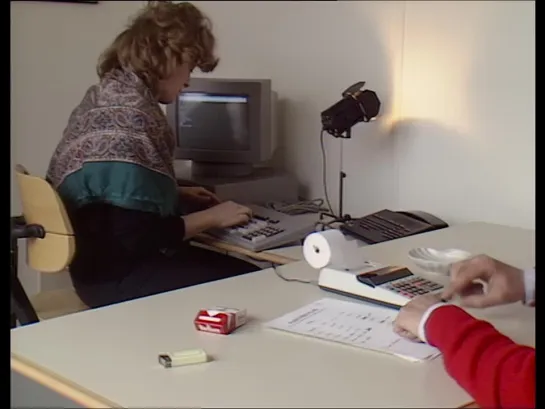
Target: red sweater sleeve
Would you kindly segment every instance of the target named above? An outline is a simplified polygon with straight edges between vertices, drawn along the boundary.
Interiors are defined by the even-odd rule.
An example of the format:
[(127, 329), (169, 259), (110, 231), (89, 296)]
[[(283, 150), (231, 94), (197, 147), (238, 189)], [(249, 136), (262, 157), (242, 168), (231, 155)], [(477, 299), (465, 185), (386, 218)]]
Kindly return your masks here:
[(489, 323), (476, 319), (457, 306), (446, 306), (437, 309), (433, 312), (426, 323), (426, 336), (430, 344), (438, 348), (442, 353), (447, 372), (469, 393), (481, 408), (512, 408), (523, 409), (535, 407), (535, 385), (536, 381), (535, 360), (535, 348), (519, 345), (500, 333)]

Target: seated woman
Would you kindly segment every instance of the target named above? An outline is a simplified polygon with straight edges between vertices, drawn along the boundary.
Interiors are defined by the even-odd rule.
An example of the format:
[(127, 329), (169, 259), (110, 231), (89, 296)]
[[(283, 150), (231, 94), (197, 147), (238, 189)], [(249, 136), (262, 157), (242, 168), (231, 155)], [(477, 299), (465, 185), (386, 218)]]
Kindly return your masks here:
[[(230, 226), (246, 222), (251, 215), (250, 209), (232, 202), (219, 203), (213, 194), (201, 188), (177, 188), (173, 167), (174, 135), (159, 104), (172, 103), (187, 83), (194, 67), (206, 72), (212, 71), (218, 63), (214, 53), (215, 41), (208, 19), (191, 3), (154, 2), (144, 9), (103, 54), (98, 65), (99, 83), (89, 88), (80, 104), (72, 112), (62, 138), (52, 157), (46, 178), (57, 189), (67, 208), (76, 236), (76, 255), (69, 269), (76, 291), (84, 302), (92, 308), (246, 273), (258, 270), (253, 264), (189, 245), (187, 239), (210, 228)], [(179, 212), (180, 199), (200, 198), (208, 199), (208, 209), (181, 216)]]

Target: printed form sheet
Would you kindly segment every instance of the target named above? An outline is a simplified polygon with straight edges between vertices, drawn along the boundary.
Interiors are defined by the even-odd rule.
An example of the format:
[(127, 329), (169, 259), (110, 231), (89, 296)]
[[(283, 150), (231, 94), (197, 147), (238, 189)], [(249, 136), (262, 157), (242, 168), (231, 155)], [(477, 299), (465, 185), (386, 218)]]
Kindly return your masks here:
[(398, 312), (394, 310), (383, 307), (329, 298), (324, 298), (264, 324), (268, 327), (297, 334), (340, 343), (374, 351), (392, 354), (413, 361), (431, 360), (440, 355), (439, 351), (435, 348), (423, 343), (410, 341), (396, 334), (393, 330), (393, 323)]

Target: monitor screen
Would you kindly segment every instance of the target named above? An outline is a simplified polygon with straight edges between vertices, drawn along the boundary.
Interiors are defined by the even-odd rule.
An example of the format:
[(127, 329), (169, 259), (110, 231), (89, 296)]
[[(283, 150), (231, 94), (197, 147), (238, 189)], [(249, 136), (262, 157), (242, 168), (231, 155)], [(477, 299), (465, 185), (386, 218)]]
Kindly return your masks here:
[(178, 143), (183, 149), (225, 151), (241, 151), (250, 149), (250, 142), (248, 105), (249, 99), (247, 95), (240, 95), (197, 92), (185, 92), (179, 95), (178, 114)]

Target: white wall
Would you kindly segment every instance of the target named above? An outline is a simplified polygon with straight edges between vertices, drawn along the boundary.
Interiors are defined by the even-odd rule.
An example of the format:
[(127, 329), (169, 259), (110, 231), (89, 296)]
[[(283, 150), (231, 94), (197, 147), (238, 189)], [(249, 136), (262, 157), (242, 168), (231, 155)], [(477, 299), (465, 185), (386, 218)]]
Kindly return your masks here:
[(407, 2), (403, 55), (403, 73), (401, 99), (401, 115), (397, 138), (397, 155), (399, 186), (399, 208), (428, 210), (452, 222), (478, 220), (534, 228), (535, 196), (535, 3), (528, 1), (436, 1)]
[[(286, 167), (295, 173), (311, 197), (323, 197), (319, 140), (320, 112), (338, 100), (343, 89), (362, 79), (378, 93), (383, 103), (383, 115), (378, 122), (355, 126), (352, 139), (344, 142), (343, 168), (347, 173), (344, 211), (359, 216), (385, 207), (427, 210), (452, 222), (482, 220), (531, 227), (534, 222), (534, 9), (533, 2), (410, 2), (398, 1), (294, 2), (198, 1), (194, 3), (210, 15), (219, 41), (220, 64), (214, 76), (270, 78), (280, 97), (281, 127), (284, 143), (282, 154)], [(11, 2), (11, 35), (12, 161), (26, 164), (32, 172), (43, 174), (71, 110), (79, 101), (87, 87), (95, 81), (96, 58), (136, 9), (145, 2), (105, 2), (93, 6), (36, 2)], [(340, 141), (326, 136), (329, 193), (336, 208), (340, 156)], [(23, 280), (31, 293), (39, 287), (37, 276), (24, 271)], [(18, 201), (12, 190), (12, 214), (18, 210)], [(393, 119), (397, 119), (394, 135), (389, 132)], [(46, 280), (44, 287), (58, 285)]]
[[(212, 17), (218, 34), (221, 63), (215, 75), (226, 77), (270, 77), (279, 94), (286, 99), (284, 109), (285, 164), (308, 188), (310, 196), (322, 196), (321, 159), (318, 143), (319, 113), (339, 98), (340, 91), (354, 82), (364, 79), (378, 93), (383, 103), (383, 116), (375, 123), (361, 124), (354, 128), (353, 139), (342, 142), (344, 153), (343, 168), (348, 175), (345, 187), (345, 211), (355, 215), (362, 215), (382, 208), (427, 210), (453, 223), (478, 220), (528, 227), (534, 226), (535, 143), (534, 118), (535, 63), (534, 2), (525, 1), (417, 2), (223, 2), (195, 2)], [(340, 141), (327, 137), (329, 193), (336, 207)], [(397, 121), (393, 135), (388, 131), (393, 119)]]

